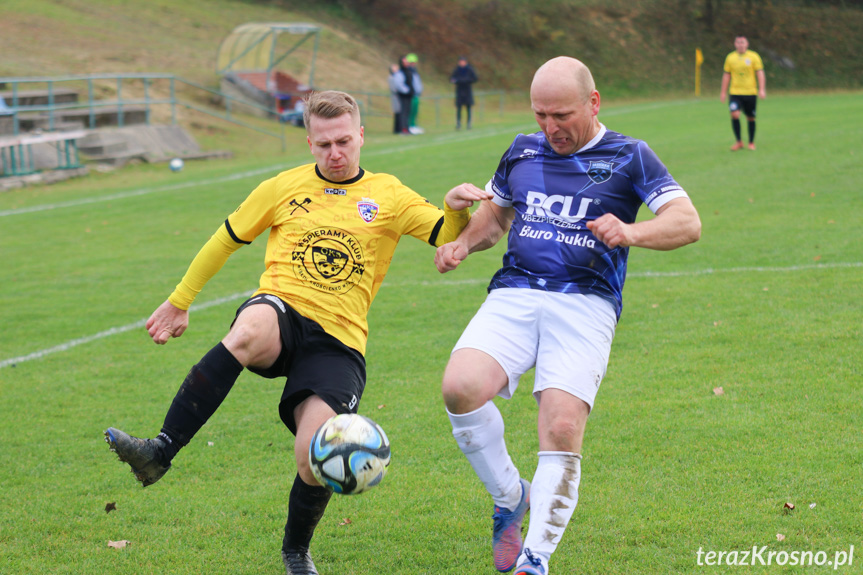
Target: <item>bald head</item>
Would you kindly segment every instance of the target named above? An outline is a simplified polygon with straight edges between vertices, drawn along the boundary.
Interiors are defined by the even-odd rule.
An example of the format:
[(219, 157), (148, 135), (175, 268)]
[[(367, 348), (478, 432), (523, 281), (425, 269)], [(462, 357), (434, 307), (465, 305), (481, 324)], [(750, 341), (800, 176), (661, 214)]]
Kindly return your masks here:
[(531, 98), (535, 95), (546, 97), (550, 95), (560, 96), (567, 95), (576, 101), (583, 102), (587, 100), (595, 89), (595, 84), (590, 70), (580, 61), (574, 58), (562, 56), (551, 59), (543, 64), (535, 73), (531, 86)]
[(543, 132), (551, 148), (560, 155), (574, 154), (593, 139), (600, 132), (600, 126), (597, 116), (600, 106), (600, 95), (596, 90), (592, 76), (588, 68), (581, 61), (568, 57), (558, 57), (544, 63), (535, 73), (530, 92), (531, 104), (536, 120)]

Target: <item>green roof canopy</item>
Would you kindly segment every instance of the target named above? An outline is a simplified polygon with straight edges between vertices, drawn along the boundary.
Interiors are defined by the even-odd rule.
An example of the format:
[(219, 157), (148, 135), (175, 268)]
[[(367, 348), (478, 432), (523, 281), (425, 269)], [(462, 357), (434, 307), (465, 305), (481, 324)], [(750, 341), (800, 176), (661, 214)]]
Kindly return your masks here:
[[(221, 42), (217, 56), (217, 74), (224, 74), (231, 71), (265, 71), (269, 74), (281, 62), (310, 38), (314, 37), (308, 85), (313, 86), (314, 69), (321, 27), (306, 23), (246, 23), (237, 27)], [(297, 40), (285, 50), (280, 50), (277, 45), (281, 34), (291, 34)]]

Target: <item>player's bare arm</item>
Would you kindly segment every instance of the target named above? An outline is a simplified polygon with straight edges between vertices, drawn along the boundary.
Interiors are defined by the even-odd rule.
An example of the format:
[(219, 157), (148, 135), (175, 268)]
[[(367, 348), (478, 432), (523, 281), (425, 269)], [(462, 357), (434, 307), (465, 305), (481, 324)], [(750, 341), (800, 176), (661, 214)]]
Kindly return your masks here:
[(165, 344), (171, 337), (180, 337), (184, 332), (188, 325), (188, 311), (179, 309), (166, 299), (153, 313), (147, 321), (145, 326), (149, 334), (155, 343), (161, 345)]
[(723, 73), (720, 94), (720, 101), (725, 102), (728, 89), (730, 81), (730, 74), (726, 72)]
[(586, 225), (601, 242), (611, 248), (622, 247), (640, 247), (663, 251), (672, 250), (697, 241), (701, 234), (701, 223), (696, 209), (688, 198), (675, 198), (660, 208), (652, 219), (632, 224), (626, 224), (609, 212)]
[(440, 273), (445, 273), (454, 269), (471, 253), (484, 250), (494, 246), (509, 229), (515, 214), (514, 208), (503, 208), (489, 200), (483, 202), (474, 214), (468, 224), (456, 240), (438, 248), (435, 255), (435, 264)]

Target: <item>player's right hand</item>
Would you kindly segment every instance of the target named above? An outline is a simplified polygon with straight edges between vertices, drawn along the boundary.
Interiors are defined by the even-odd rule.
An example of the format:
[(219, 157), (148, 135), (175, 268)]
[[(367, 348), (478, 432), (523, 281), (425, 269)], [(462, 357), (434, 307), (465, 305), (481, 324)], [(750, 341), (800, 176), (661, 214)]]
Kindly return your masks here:
[(467, 257), (468, 253), (467, 249), (457, 242), (450, 242), (437, 248), (435, 255), (435, 265), (440, 273), (445, 273), (454, 269)]
[(155, 343), (161, 345), (165, 344), (171, 337), (180, 337), (184, 332), (188, 325), (188, 310), (181, 310), (166, 300), (153, 313), (147, 321), (145, 326), (149, 334)]
[(453, 188), (446, 194), (445, 199), (446, 204), (452, 209), (459, 210), (473, 206), (474, 203), (484, 200), (489, 200), (493, 198), (493, 194), (470, 183), (463, 183)]

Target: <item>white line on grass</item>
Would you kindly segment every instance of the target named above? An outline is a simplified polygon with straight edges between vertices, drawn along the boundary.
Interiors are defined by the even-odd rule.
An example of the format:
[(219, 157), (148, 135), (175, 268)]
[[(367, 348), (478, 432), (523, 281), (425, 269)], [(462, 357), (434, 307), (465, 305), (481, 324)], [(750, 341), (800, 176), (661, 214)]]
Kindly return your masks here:
[[(306, 162), (283, 163), (220, 177), (181, 183), (137, 189), (104, 196), (84, 198), (62, 202), (38, 205), (0, 211), (0, 217), (5, 217), (98, 203), (146, 195), (156, 193), (217, 184), (252, 177), (271, 172), (280, 172), (301, 165)], [(456, 141), (461, 142), (497, 136), (508, 133), (514, 134), (520, 130), (534, 130), (538, 127), (534, 124), (473, 130), (470, 134), (464, 132), (439, 135), (423, 139), (415, 139), (409, 144), (403, 144), (393, 147), (374, 149), (364, 152), (364, 156), (380, 156), (413, 151), (419, 149), (448, 144)], [(695, 102), (695, 100), (677, 100), (666, 102), (657, 102), (613, 108), (603, 113), (604, 117), (680, 105)]]
[[(664, 272), (636, 272), (628, 274), (628, 278), (652, 278), (688, 276), (692, 277), (725, 273), (783, 273), (799, 271), (840, 268), (856, 268), (863, 267), (863, 262), (842, 262), (830, 264), (814, 264), (780, 267), (745, 267)], [(56, 346), (21, 356), (0, 361), (0, 369), (33, 360), (40, 359), (51, 354), (68, 350), (74, 347), (114, 335), (140, 328), (145, 325), (145, 320), (140, 320), (133, 323), (118, 327), (111, 328), (93, 335), (71, 340)], [(400, 288), (407, 288), (427, 286), (447, 286), (485, 284), (490, 280), (475, 278), (454, 280), (443, 279), (434, 281), (384, 283), (381, 287)], [(189, 311), (198, 311), (240, 299), (249, 297), (252, 292), (241, 292), (204, 303), (193, 305)]]
[(177, 190), (193, 187), (216, 184), (260, 175), (264, 173), (288, 169), (293, 166), (283, 164), (275, 165), (216, 178), (145, 188), (98, 197), (83, 198), (59, 203), (45, 204), (8, 210), (0, 211), (0, 217), (10, 216), (97, 203), (146, 195), (153, 193)]
[[(55, 353), (65, 351), (74, 347), (108, 337), (144, 327), (147, 321), (143, 319), (133, 323), (109, 329), (92, 335), (74, 339), (50, 348), (31, 353), (27, 355), (0, 361), (0, 369), (12, 365), (42, 358)], [(240, 299), (248, 298), (252, 292), (242, 292), (200, 304), (196, 304), (190, 307), (190, 311), (198, 311)]]

